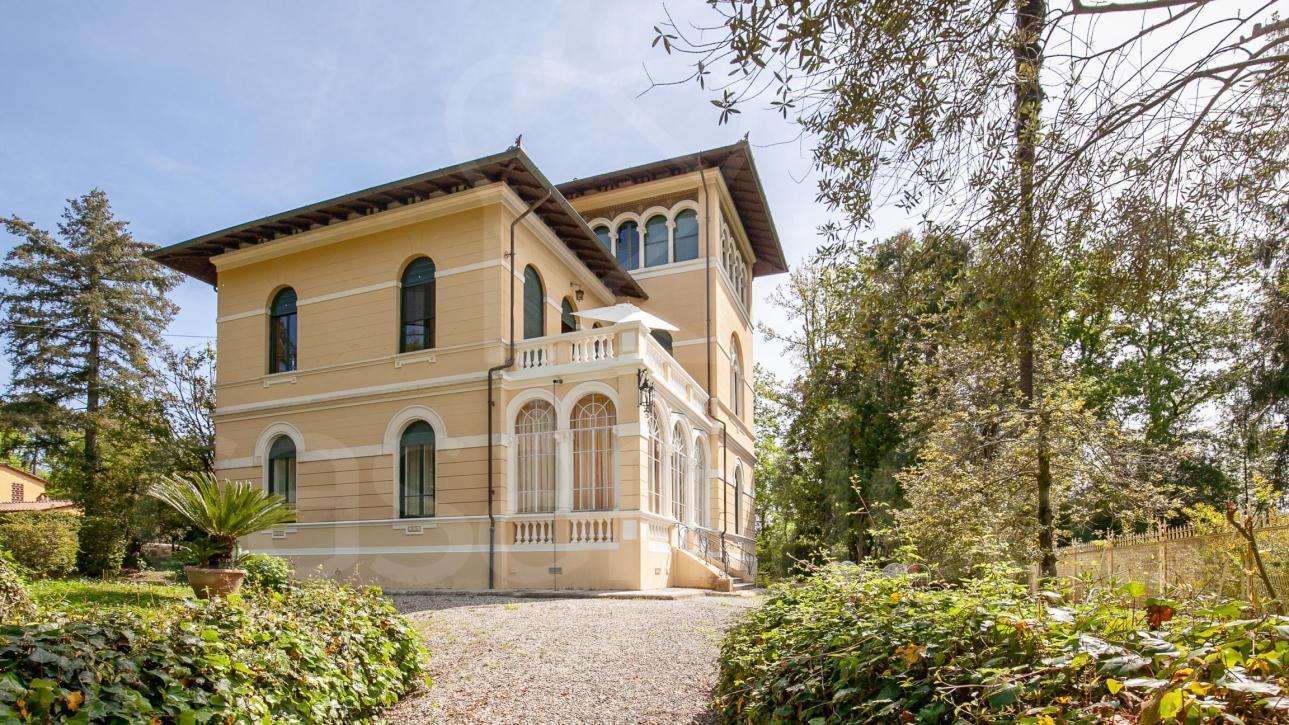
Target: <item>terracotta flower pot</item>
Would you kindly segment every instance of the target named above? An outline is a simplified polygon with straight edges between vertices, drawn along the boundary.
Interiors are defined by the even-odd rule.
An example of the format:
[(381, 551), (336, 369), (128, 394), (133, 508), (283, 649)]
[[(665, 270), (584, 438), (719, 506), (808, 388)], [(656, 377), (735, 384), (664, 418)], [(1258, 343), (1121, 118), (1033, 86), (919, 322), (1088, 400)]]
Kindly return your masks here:
[(238, 593), (247, 572), (241, 569), (225, 569), (188, 566), (185, 570), (189, 583), (198, 599), (206, 599), (212, 596), (223, 597)]

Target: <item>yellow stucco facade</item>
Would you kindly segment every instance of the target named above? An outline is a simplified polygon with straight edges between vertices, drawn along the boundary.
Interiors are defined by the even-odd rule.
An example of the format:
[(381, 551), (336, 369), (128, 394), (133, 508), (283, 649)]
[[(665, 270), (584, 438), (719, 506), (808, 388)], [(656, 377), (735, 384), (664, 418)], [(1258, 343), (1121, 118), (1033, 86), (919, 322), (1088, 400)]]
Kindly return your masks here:
[[(287, 480), (299, 522), (245, 539), (245, 549), (292, 557), (298, 573), (351, 578), (396, 590), (516, 588), (647, 589), (671, 586), (728, 586), (731, 578), (754, 575), (751, 271), (757, 258), (720, 169), (699, 169), (558, 199), (581, 216), (576, 230), (549, 214), (534, 212), (514, 180), (475, 179), (473, 184), (268, 239), (222, 248), (207, 259), (218, 275), (216, 473), (221, 478), (252, 481), (281, 493)], [(433, 346), (400, 353), (406, 313), (402, 287), (409, 265), (423, 257), (433, 264)], [(631, 221), (643, 232), (650, 223), (652, 265), (627, 259), (611, 270), (612, 257), (567, 240), (581, 229), (631, 236)], [(576, 320), (576, 331), (561, 332), (565, 305), (585, 312), (627, 302), (674, 325), (669, 352), (644, 322)], [(275, 302), (287, 288), (294, 294), (292, 369), (270, 373), (277, 324)], [(697, 254), (674, 251), (677, 219), (698, 227)], [(504, 365), (511, 342), (511, 304), (515, 321), (514, 362), (490, 379), (488, 369)], [(593, 400), (609, 411), (591, 432), (587, 402)], [(541, 321), (536, 320), (530, 269), (540, 281)], [(173, 267), (177, 248), (153, 255)], [(545, 415), (534, 429), (526, 416), (533, 410)], [(414, 447), (408, 433), (429, 428)], [(640, 391), (641, 370), (653, 392)], [(538, 324), (542, 335), (523, 339)]]
[(46, 482), (42, 479), (19, 468), (0, 462), (0, 503), (29, 503), (39, 501), (46, 492)]

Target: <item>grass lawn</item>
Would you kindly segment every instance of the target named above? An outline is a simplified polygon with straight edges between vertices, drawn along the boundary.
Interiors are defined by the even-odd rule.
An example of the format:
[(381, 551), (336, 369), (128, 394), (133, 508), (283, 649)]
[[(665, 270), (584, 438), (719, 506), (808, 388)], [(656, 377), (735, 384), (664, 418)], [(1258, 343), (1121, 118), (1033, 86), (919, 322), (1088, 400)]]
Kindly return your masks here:
[(126, 609), (145, 615), (150, 612), (191, 597), (192, 593), (189, 586), (159, 583), (121, 580), (69, 579), (49, 579), (28, 582), (27, 588), (32, 600), (45, 610), (76, 614), (105, 609)]

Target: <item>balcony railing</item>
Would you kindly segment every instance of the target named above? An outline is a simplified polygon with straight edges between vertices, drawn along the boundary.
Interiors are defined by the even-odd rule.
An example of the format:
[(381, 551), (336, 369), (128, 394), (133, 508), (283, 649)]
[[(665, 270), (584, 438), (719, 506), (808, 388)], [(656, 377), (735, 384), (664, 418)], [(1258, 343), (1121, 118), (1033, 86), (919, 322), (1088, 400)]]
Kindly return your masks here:
[(626, 331), (636, 332), (639, 325), (617, 325), (609, 327), (592, 329), (528, 340), (517, 345), (517, 366), (522, 370), (551, 367), (557, 365), (616, 360), (621, 346), (618, 338)]
[[(612, 544), (617, 540), (614, 531), (614, 519), (622, 515), (616, 512), (562, 512), (558, 513), (528, 514), (512, 515), (510, 543), (520, 545)], [(556, 534), (561, 530), (567, 532), (567, 537)]]
[(594, 363), (611, 363), (620, 361), (646, 365), (654, 375), (654, 382), (670, 388), (673, 394), (694, 405), (701, 405), (706, 396), (704, 389), (649, 333), (648, 328), (636, 321), (527, 340), (516, 344), (517, 366), (520, 372), (540, 370), (557, 366)]

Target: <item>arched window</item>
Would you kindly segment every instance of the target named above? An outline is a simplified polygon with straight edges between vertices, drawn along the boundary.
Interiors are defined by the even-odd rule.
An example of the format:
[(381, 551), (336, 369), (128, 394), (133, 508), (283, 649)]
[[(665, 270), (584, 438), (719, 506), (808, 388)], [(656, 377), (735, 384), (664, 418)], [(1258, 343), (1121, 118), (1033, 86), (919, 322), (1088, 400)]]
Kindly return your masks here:
[(680, 424), (675, 424), (672, 433), (671, 476), (671, 516), (678, 521), (684, 522), (688, 513), (688, 476), (690, 464), (687, 443), (684, 432)]
[(405, 518), (414, 517), (433, 517), (435, 509), (435, 436), (433, 428), (424, 421), (417, 421), (408, 426), (402, 434), (400, 446), (400, 516)]
[(401, 293), (401, 321), (400, 352), (409, 352), (434, 348), (435, 341), (435, 266), (432, 260), (425, 258), (419, 258), (412, 262), (405, 271), (402, 278)]
[(545, 294), (542, 282), (537, 272), (532, 266), (527, 266), (524, 272), (523, 305), (523, 328), (524, 340), (545, 336)]
[(268, 475), (267, 488), (269, 494), (282, 496), (289, 503), (294, 504), (296, 500), (296, 449), (293, 441), (287, 436), (283, 435), (276, 438), (270, 448), (268, 459)]
[(527, 402), (520, 410), (516, 419), (517, 511), (521, 513), (550, 512), (555, 510), (555, 481), (556, 459), (554, 433), (555, 429), (555, 409), (549, 402), (541, 400)]
[(733, 413), (737, 416), (743, 416), (743, 370), (741, 353), (737, 337), (732, 337), (730, 343), (730, 386), (731, 406)]
[(691, 209), (684, 209), (676, 216), (674, 234), (674, 248), (673, 261), (680, 262), (698, 258), (698, 249), (699, 227), (696, 212)]
[(573, 332), (578, 329), (576, 316), (574, 315), (575, 309), (574, 305), (570, 299), (566, 297), (561, 301), (561, 334)]
[(734, 515), (734, 534), (741, 534), (742, 529), (743, 491), (742, 468), (738, 467), (735, 471)]
[(728, 226), (723, 224), (721, 232), (721, 241), (722, 267), (740, 304), (746, 309), (749, 303), (748, 296), (748, 265), (739, 249), (734, 237)]
[(279, 291), (274, 297), (270, 308), (269, 373), (291, 372), (297, 368), (297, 297), (293, 288), (287, 287)]
[(672, 336), (669, 332), (661, 330), (653, 330), (650, 334), (669, 355), (673, 353), (673, 340)]
[(573, 434), (573, 510), (607, 510), (616, 507), (614, 487), (616, 437), (615, 433), (616, 415), (613, 403), (605, 395), (591, 394), (581, 399), (573, 409), (570, 422)]
[(630, 270), (637, 269), (640, 265), (640, 235), (637, 223), (633, 221), (625, 221), (618, 227), (617, 242), (617, 259), (623, 268)]
[(646, 267), (665, 265), (669, 260), (669, 233), (667, 217), (661, 215), (655, 215), (648, 220), (645, 225), (645, 239), (644, 246)]
[(706, 451), (704, 446), (696, 444), (695, 449), (693, 472), (694, 490), (694, 519), (699, 526), (709, 527), (708, 510), (710, 492), (708, 486), (708, 477), (706, 457)]
[(613, 246), (611, 234), (609, 227), (601, 225), (594, 228), (593, 232), (599, 239), (604, 248), (612, 254), (613, 252)]
[(662, 483), (664, 459), (661, 433), (656, 415), (651, 410), (646, 413), (647, 425), (647, 437), (645, 442), (647, 449), (648, 510), (653, 513), (662, 514)]

